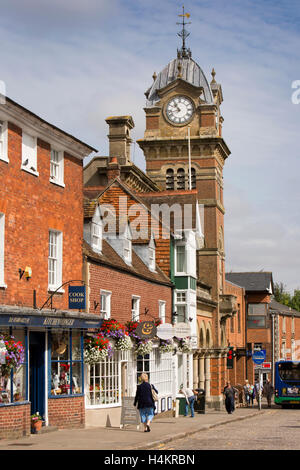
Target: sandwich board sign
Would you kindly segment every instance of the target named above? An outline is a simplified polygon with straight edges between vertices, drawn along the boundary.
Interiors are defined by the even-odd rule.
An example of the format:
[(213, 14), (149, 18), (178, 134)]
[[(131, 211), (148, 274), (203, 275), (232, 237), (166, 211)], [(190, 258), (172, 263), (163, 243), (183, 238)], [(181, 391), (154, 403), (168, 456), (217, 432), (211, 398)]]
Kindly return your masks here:
[(137, 408), (133, 405), (134, 401), (134, 397), (123, 397), (122, 400), (122, 404), (121, 419), (120, 428), (124, 429), (125, 425), (130, 425), (128, 424), (136, 425), (138, 430), (141, 421), (140, 420), (140, 414)]

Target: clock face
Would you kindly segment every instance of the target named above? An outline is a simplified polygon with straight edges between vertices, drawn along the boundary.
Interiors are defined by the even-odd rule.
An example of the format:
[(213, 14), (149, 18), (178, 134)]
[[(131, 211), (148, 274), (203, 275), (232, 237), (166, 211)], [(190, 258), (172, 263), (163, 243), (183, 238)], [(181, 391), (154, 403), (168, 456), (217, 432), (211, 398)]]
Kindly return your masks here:
[(166, 115), (169, 121), (175, 124), (184, 124), (192, 118), (194, 111), (194, 106), (192, 101), (188, 98), (184, 96), (175, 96), (167, 103), (166, 108)]

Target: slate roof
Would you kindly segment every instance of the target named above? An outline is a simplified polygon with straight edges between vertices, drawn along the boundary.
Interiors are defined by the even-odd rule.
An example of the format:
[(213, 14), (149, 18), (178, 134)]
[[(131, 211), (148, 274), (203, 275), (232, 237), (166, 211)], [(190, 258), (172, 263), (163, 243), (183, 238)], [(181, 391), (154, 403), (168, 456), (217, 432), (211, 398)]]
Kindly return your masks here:
[(182, 79), (196, 87), (203, 87), (203, 95), (201, 96), (207, 104), (213, 104), (214, 102), (210, 86), (200, 66), (191, 58), (187, 58), (177, 59), (177, 58), (170, 61), (168, 65), (160, 72), (152, 85), (146, 93), (147, 101), (146, 107), (150, 107), (160, 100), (157, 91), (178, 79), (178, 65), (180, 64), (182, 68), (181, 69)]
[(142, 278), (146, 280), (172, 287), (173, 285), (170, 280), (156, 264), (156, 272), (150, 271), (137, 254), (132, 250), (132, 266), (128, 266), (125, 262), (117, 253), (105, 239), (102, 240), (102, 254), (94, 252), (89, 244), (85, 241), (83, 241), (83, 254), (100, 264), (105, 265)]
[(277, 300), (272, 300), (269, 305), (269, 308), (271, 314), (273, 312), (288, 315), (300, 316), (300, 312), (276, 301)]
[(273, 283), (272, 272), (239, 272), (231, 273), (225, 273), (225, 279), (238, 285), (245, 288), (246, 291), (253, 292), (266, 292), (270, 293), (270, 285), (273, 292)]

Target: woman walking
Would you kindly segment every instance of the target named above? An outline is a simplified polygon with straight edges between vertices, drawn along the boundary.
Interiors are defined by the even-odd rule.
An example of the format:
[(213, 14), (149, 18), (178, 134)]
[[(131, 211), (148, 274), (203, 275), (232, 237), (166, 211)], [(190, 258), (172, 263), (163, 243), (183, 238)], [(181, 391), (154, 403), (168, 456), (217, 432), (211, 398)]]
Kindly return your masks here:
[(148, 384), (148, 376), (146, 373), (142, 373), (140, 377), (142, 384), (138, 385), (134, 402), (134, 407), (137, 404), (138, 409), (140, 413), (142, 423), (144, 424), (144, 432), (150, 432), (150, 424), (154, 416), (155, 405), (154, 400), (152, 394), (152, 388), (158, 395), (158, 392), (153, 385)]

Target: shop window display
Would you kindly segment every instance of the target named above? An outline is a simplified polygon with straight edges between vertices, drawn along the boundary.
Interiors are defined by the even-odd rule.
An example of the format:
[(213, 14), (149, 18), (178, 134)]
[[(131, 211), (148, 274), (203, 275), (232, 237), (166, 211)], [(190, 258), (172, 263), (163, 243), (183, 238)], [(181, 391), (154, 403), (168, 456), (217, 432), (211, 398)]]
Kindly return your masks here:
[(25, 349), (24, 350), (25, 342), (25, 336), (26, 334), (24, 330), (10, 329), (1, 329), (1, 338), (10, 338), (11, 344), (9, 347), (7, 344), (8, 351), (3, 348), (5, 352), (3, 358), (8, 358), (5, 363), (14, 363), (15, 367), (7, 368), (2, 364), (0, 375), (0, 405), (2, 405), (19, 402), (27, 400), (26, 393), (26, 379), (27, 369)]
[(82, 394), (82, 371), (83, 369), (82, 364), (83, 358), (81, 340), (81, 333), (78, 331), (71, 332), (65, 331), (60, 332), (52, 332), (51, 337), (51, 396)]

